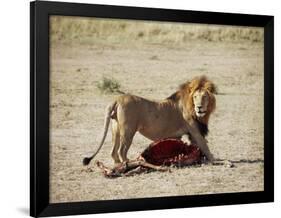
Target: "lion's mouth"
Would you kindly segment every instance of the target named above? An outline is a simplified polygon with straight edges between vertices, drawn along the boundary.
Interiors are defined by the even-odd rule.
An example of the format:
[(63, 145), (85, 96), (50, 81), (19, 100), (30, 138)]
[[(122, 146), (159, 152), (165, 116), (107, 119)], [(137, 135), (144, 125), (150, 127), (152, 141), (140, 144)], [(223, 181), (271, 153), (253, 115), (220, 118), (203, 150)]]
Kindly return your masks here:
[(197, 111), (196, 114), (198, 117), (203, 117), (206, 113), (206, 111)]
[(207, 112), (205, 111), (198, 111), (199, 114), (205, 114)]

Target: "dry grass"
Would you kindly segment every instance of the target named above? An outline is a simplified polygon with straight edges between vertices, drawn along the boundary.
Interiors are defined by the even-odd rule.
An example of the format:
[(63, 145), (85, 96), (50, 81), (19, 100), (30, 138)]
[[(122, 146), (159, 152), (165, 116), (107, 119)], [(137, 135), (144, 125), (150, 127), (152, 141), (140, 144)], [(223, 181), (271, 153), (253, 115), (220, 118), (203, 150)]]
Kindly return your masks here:
[(73, 42), (84, 43), (88, 43), (94, 40), (105, 42), (122, 43), (128, 43), (128, 41), (136, 43), (140, 43), (144, 42), (151, 43), (177, 44), (186, 43), (192, 40), (215, 41), (238, 41), (263, 42), (263, 32), (261, 28), (239, 27), (224, 27), (217, 25), (204, 25), (192, 24), (170, 23), (166, 22), (161, 24), (159, 28), (159, 22), (118, 20), (108, 19), (98, 19), (75, 17), (51, 16), (51, 30), (50, 28), (52, 42), (57, 42), (61, 41), (67, 43)]

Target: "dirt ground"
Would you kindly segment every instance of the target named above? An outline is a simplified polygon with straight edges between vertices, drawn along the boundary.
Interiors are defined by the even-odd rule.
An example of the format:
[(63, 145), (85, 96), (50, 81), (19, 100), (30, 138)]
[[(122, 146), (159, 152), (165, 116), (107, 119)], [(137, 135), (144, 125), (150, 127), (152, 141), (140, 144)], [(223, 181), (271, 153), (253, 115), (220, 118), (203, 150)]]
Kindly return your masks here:
[[(89, 43), (81, 44), (51, 44), (51, 95), (50, 111), (51, 117), (50, 150), (50, 203), (67, 202), (169, 196), (239, 192), (260, 191), (264, 189), (263, 133), (263, 42), (212, 42), (201, 40), (195, 40), (183, 45), (137, 44), (132, 43), (124, 44)], [(101, 94), (97, 88), (97, 83), (104, 77), (114, 78), (120, 82), (122, 91), (152, 99), (162, 99), (167, 97), (177, 89), (178, 85), (189, 79), (202, 74), (206, 75), (217, 85), (220, 94), (217, 95), (217, 109), (210, 119), (209, 127), (210, 131), (208, 138), (210, 149), (216, 158), (232, 160), (235, 164), (235, 168), (227, 168), (223, 166), (201, 165), (177, 169), (173, 168), (171, 172), (157, 172), (113, 179), (105, 178), (92, 160), (89, 168), (82, 165), (82, 159), (93, 151), (98, 145), (102, 130), (105, 107), (118, 95)], [(110, 155), (112, 146), (111, 139), (111, 131), (109, 131), (104, 146), (94, 160), (99, 160), (110, 166), (114, 165)], [(129, 158), (136, 158), (150, 142), (142, 136), (137, 134), (129, 151)]]

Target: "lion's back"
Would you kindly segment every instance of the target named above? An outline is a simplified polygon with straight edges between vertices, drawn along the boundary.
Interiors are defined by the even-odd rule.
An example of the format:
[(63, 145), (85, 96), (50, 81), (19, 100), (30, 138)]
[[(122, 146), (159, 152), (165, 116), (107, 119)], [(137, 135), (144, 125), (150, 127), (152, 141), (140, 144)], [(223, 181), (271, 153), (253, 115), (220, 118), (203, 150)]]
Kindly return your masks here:
[(136, 107), (140, 108), (143, 107), (147, 107), (149, 105), (153, 105), (155, 102), (144, 98), (142, 97), (130, 94), (126, 94), (122, 95), (117, 98), (117, 102), (119, 106), (124, 107)]

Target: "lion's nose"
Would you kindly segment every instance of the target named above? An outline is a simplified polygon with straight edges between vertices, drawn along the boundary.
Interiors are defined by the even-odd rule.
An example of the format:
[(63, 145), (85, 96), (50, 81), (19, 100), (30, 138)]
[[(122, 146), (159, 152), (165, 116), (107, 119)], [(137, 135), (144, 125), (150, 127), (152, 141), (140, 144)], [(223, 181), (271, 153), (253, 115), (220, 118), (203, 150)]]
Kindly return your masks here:
[(198, 109), (201, 109), (203, 107), (201, 106), (197, 106)]

